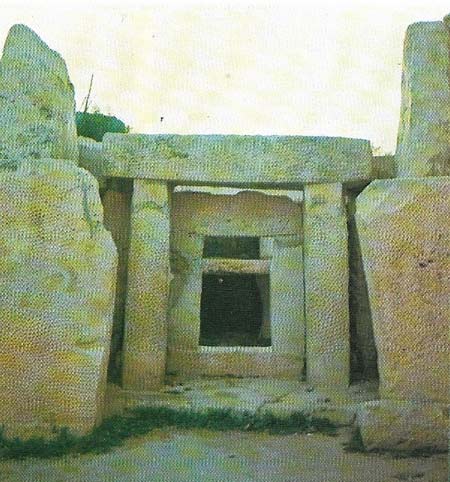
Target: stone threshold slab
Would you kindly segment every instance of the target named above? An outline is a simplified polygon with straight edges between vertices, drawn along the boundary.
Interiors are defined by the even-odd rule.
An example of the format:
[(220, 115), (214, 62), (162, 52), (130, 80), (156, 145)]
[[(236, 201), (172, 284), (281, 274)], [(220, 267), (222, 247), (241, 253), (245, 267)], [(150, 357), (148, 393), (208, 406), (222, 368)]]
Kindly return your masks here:
[(202, 378), (180, 381), (175, 380), (158, 391), (146, 392), (123, 390), (116, 386), (109, 385), (106, 405), (108, 414), (119, 413), (122, 409), (143, 406), (159, 406), (180, 409), (204, 410), (210, 408), (258, 413), (269, 412), (279, 416), (284, 416), (300, 411), (313, 416), (328, 418), (338, 426), (351, 425), (354, 421), (360, 404), (369, 400), (376, 400), (378, 396), (376, 384), (369, 382), (355, 384), (346, 389), (315, 389), (305, 382), (292, 380), (249, 378), (217, 377), (219, 378)]

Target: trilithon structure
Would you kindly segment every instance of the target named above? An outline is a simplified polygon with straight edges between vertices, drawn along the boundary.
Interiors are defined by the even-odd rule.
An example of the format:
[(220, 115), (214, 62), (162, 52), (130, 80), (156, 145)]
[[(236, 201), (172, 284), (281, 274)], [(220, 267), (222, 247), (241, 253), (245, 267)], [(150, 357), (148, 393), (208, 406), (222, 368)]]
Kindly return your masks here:
[[(107, 379), (129, 392), (159, 391), (170, 376), (182, 379), (223, 376), (302, 380), (310, 386), (344, 392), (351, 383), (367, 378), (379, 381), (379, 397), (354, 407), (365, 445), (370, 448), (398, 448), (400, 432), (408, 447), (445, 446), (449, 396), (450, 242), (450, 32), (445, 21), (412, 24), (406, 32), (401, 115), (396, 155), (375, 157), (367, 140), (340, 137), (106, 134), (101, 143), (76, 136), (74, 94), (63, 59), (23, 24), (11, 27), (0, 63), (0, 386), (0, 422), (11, 435), (49, 434), (57, 425), (84, 434), (100, 421)], [(414, 423), (433, 428), (418, 435)]]

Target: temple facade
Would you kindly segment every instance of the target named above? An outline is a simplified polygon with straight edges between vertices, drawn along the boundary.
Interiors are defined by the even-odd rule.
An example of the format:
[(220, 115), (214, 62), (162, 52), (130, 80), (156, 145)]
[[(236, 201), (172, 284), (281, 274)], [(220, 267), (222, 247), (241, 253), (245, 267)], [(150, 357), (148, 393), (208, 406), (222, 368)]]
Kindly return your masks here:
[[(16, 25), (10, 29), (0, 63), (0, 378), (0, 422), (8, 435), (23, 437), (53, 434), (55, 427), (66, 427), (77, 433), (87, 433), (102, 419), (108, 382), (122, 393), (155, 394), (170, 381), (220, 377), (298, 381), (300, 386), (339, 395), (340, 408), (359, 426), (364, 444), (369, 449), (447, 448), (450, 360), (448, 339), (450, 315), (450, 23), (447, 17), (443, 21), (412, 24), (406, 32), (398, 145), (394, 156), (373, 156), (369, 140), (336, 137), (274, 136), (106, 134), (101, 142), (76, 136), (74, 91), (63, 59), (26, 26)], [(348, 387), (368, 380), (377, 385), (369, 400), (351, 399)]]

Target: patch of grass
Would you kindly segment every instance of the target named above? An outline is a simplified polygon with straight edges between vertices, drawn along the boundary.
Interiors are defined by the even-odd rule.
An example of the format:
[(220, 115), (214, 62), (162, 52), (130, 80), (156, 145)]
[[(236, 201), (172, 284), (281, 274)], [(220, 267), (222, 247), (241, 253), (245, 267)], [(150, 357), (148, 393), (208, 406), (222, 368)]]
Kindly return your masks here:
[(77, 436), (72, 434), (66, 429), (62, 429), (53, 439), (46, 439), (39, 437), (23, 440), (16, 438), (7, 438), (0, 432), (0, 459), (20, 459), (31, 457), (48, 458), (71, 454), (104, 453), (122, 444), (126, 439), (137, 436), (141, 436), (156, 428), (170, 427), (186, 429), (201, 428), (220, 431), (234, 430), (251, 431), (265, 431), (272, 434), (279, 434), (320, 432), (329, 435), (336, 435), (336, 426), (326, 418), (312, 417), (299, 412), (282, 417), (266, 412), (259, 414), (255, 414), (248, 412), (239, 412), (228, 409), (210, 409), (202, 411), (195, 411), (187, 409), (180, 410), (164, 407), (139, 407), (127, 411), (122, 415), (117, 415), (104, 420), (102, 424), (85, 436)]

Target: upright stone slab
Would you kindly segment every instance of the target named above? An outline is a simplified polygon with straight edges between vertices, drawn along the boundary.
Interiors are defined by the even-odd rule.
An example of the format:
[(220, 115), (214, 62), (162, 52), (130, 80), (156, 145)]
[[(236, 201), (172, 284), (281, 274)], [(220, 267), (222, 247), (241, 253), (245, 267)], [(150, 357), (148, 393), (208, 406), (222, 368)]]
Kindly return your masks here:
[(170, 233), (169, 210), (169, 193), (166, 183), (148, 180), (135, 180), (132, 202), (130, 244), (128, 263), (128, 291), (125, 321), (125, 335), (123, 353), (122, 383), (126, 389), (145, 390), (154, 389), (163, 383), (165, 372), (167, 339), (166, 321), (169, 275), (169, 237)]
[(382, 398), (404, 400), (448, 402), (450, 390), (449, 377), (450, 370), (449, 335), (450, 307), (449, 295), (450, 291), (450, 177), (439, 178), (405, 179), (374, 181), (358, 196), (356, 217), (370, 299), (380, 379), (380, 394)]
[(14, 165), (22, 159), (33, 158), (78, 159), (78, 152), (75, 115), (74, 89), (69, 79), (66, 64), (59, 54), (52, 50), (30, 29), (23, 25), (15, 25), (9, 30), (0, 64), (0, 167)]
[(77, 433), (85, 433), (100, 421), (106, 380), (106, 372), (111, 332), (116, 263), (116, 251), (110, 235), (102, 226), (102, 209), (95, 178), (69, 161), (42, 159), (21, 162), (17, 172), (0, 172), (0, 425), (5, 426), (7, 436), (50, 435), (54, 427), (67, 427)]
[(306, 353), (307, 379), (311, 384), (333, 388), (347, 386), (349, 382), (350, 357), (349, 338), (348, 279), (348, 239), (347, 224), (341, 184), (305, 185), (304, 220), (304, 254), (306, 335)]
[(270, 309), (272, 313), (271, 326), (271, 335), (273, 348), (281, 353), (285, 353), (287, 356), (300, 358), (303, 364), (305, 352), (304, 294), (303, 277), (303, 250), (301, 236), (281, 236), (274, 239), (273, 243), (270, 273)]
[(449, 78), (450, 66), (450, 34), (443, 22), (421, 22), (410, 25), (407, 30), (404, 46), (401, 113), (396, 156), (398, 175), (402, 177), (412, 177), (450, 175), (450, 82)]

